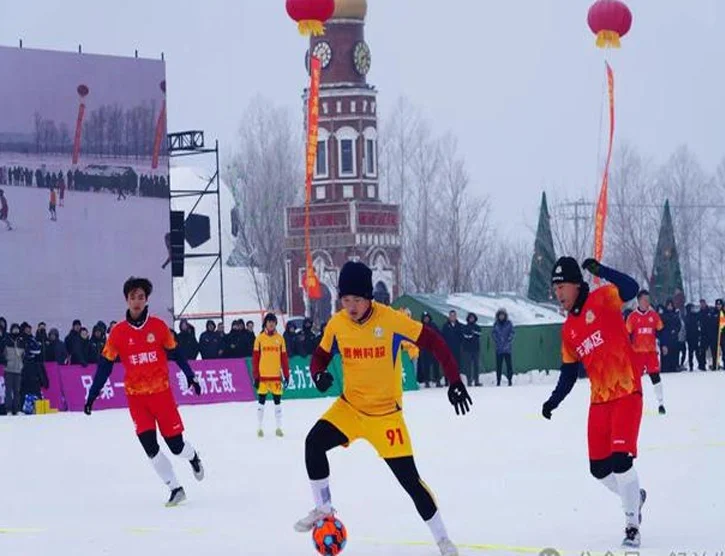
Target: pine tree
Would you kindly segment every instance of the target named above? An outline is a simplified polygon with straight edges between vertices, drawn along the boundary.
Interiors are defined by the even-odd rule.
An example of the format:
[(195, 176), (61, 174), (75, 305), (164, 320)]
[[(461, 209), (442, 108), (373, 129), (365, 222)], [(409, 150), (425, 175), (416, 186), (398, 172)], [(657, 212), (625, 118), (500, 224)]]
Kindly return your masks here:
[(663, 217), (656, 250), (651, 282), (652, 287), (651, 296), (654, 302), (664, 304), (667, 299), (680, 295), (683, 290), (683, 282), (678, 252), (677, 251), (669, 201), (666, 199)]
[(550, 223), (550, 218), (545, 191), (542, 198), (537, 232), (530, 270), (529, 278), (528, 299), (539, 302), (546, 302), (552, 300), (551, 273), (556, 261), (556, 257)]

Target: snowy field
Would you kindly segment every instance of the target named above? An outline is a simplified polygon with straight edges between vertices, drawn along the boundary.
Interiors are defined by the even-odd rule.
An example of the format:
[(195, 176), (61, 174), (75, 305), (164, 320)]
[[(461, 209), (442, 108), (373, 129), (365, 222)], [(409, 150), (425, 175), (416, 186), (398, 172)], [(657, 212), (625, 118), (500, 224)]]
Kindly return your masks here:
[[(208, 477), (196, 484), (186, 462), (173, 461), (190, 499), (180, 508), (164, 508), (167, 492), (155, 476), (133, 434), (131, 422), (125, 410), (97, 412), (90, 418), (78, 413), (0, 419), (1, 474), (0, 553), (33, 556), (52, 552), (66, 555), (314, 555), (308, 535), (293, 532), (292, 523), (310, 509), (311, 501), (303, 463), (303, 442), (307, 430), (332, 400), (287, 402), (285, 408), (286, 438), (271, 437), (273, 412), (267, 411), (267, 438), (257, 439), (255, 404), (183, 407), (188, 436), (204, 457)], [(473, 414), (457, 418), (441, 388), (407, 394), (406, 410), (421, 474), (436, 493), (453, 540), (461, 546), (461, 554), (539, 554), (544, 547), (557, 548), (560, 554), (625, 554), (618, 546), (624, 530), (619, 500), (589, 476), (585, 442), (588, 383), (580, 382), (549, 423), (538, 414), (556, 379), (552, 376), (538, 381), (524, 376), (513, 388), (475, 388)], [(651, 383), (645, 382), (646, 409), (640, 440), (639, 473), (649, 497), (644, 513), (641, 555), (709, 554), (725, 550), (725, 403), (725, 372), (664, 375), (668, 416), (656, 416)], [(333, 501), (350, 534), (346, 555), (433, 556), (438, 553), (408, 498), (369, 446), (360, 443), (331, 453)]]

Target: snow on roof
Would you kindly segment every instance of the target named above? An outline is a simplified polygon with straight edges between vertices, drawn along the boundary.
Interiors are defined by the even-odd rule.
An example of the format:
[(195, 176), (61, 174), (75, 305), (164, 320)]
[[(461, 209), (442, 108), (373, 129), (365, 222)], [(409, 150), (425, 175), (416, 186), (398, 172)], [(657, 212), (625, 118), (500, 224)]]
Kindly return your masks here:
[(502, 308), (506, 310), (511, 321), (518, 326), (524, 325), (559, 324), (564, 323), (564, 318), (553, 305), (539, 304), (519, 295), (506, 293), (498, 294), (486, 294), (459, 293), (450, 295), (428, 294), (411, 294), (410, 296), (422, 303), (431, 307), (445, 315), (451, 310), (456, 310), (459, 320), (464, 322), (469, 311), (478, 315), (478, 324), (485, 326), (493, 324), (497, 310)]

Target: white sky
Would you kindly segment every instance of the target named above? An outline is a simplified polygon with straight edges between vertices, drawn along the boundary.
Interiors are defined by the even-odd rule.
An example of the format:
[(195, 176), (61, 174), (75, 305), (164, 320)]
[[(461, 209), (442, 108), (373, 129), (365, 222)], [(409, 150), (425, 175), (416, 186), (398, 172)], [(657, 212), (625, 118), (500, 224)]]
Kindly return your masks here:
[[(529, 237), (535, 227), (540, 191), (553, 184), (572, 194), (593, 197), (598, 184), (597, 161), (604, 79), (603, 52), (595, 48), (585, 18), (591, 0), (369, 0), (367, 35), (374, 59), (368, 81), (378, 87), (382, 114), (402, 94), (422, 108), (440, 133), (450, 130), (458, 136), (475, 189), (491, 196), (497, 223), (507, 231), (521, 230), (522, 237)], [(21, 37), (27, 47), (75, 50), (80, 42), (86, 52), (131, 55), (137, 47), (141, 56), (156, 57), (165, 52), (167, 64), (169, 130), (204, 128), (209, 141), (218, 136), (224, 150), (230, 150), (245, 106), (257, 94), (301, 112), (300, 95), (307, 78), (303, 63), (306, 43), (286, 14), (283, 0), (127, 0), (118, 3), (93, 0), (26, 0), (4, 3), (0, 11), (0, 44), (14, 46)], [(628, 141), (660, 163), (680, 144), (687, 143), (710, 174), (725, 154), (725, 40), (725, 2), (721, 0), (628, 0), (634, 15), (633, 29), (612, 59), (617, 81), (617, 141)], [(13, 86), (9, 76), (0, 76), (0, 87)]]

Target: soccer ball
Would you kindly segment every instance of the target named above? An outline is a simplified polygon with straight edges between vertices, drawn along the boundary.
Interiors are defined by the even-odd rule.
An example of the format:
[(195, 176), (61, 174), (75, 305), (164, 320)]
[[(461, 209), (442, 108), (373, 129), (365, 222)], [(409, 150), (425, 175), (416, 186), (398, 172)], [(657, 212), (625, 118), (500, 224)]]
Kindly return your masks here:
[(324, 556), (329, 555), (336, 555), (341, 553), (345, 547), (347, 540), (347, 535), (346, 528), (340, 520), (334, 517), (330, 516), (316, 522), (312, 530), (312, 538), (313, 544), (318, 553)]

